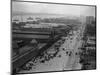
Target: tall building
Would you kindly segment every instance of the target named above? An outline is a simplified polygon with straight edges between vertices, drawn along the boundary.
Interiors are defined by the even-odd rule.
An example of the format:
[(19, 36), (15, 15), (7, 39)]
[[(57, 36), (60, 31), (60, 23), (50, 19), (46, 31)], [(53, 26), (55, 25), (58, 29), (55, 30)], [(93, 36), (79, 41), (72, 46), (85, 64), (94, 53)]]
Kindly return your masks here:
[(86, 16), (86, 24), (92, 24), (93, 21), (95, 21), (95, 17), (93, 16)]

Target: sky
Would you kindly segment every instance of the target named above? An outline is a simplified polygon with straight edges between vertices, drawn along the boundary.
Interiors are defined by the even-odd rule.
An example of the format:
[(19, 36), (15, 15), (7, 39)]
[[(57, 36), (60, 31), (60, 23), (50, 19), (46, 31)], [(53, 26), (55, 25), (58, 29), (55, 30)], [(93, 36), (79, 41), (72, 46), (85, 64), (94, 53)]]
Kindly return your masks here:
[(22, 12), (29, 13), (41, 13), (56, 14), (71, 15), (78, 16), (82, 15), (83, 16), (95, 16), (95, 7), (93, 6), (85, 6), (71, 5), (67, 5), (53, 4), (40, 3), (26, 2), (14, 2), (16, 1), (12, 2), (12, 13)]

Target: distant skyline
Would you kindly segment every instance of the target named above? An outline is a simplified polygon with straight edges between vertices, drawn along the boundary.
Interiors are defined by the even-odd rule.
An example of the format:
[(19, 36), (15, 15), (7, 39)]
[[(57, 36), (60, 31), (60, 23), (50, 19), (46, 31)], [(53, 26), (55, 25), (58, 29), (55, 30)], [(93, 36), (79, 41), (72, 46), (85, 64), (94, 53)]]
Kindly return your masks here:
[(95, 7), (93, 6), (86, 6), (72, 5), (67, 5), (53, 4), (40, 3), (26, 2), (17, 2), (13, 1), (12, 4), (12, 13), (18, 13), (22, 12), (27, 13), (34, 13), (32, 14), (36, 13), (40, 13), (44, 14), (42, 13), (53, 14), (62, 14), (67, 16), (71, 15), (78, 16), (95, 16)]

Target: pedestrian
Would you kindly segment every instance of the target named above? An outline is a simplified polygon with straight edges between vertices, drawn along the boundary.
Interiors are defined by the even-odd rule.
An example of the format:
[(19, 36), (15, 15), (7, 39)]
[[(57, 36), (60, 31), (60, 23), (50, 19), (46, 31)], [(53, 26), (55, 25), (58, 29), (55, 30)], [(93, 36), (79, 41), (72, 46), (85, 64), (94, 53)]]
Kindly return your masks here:
[(73, 55), (72, 54), (71, 50), (69, 56)]
[(76, 55), (78, 55), (77, 51), (75, 54)]
[(66, 56), (68, 53), (68, 51), (66, 51)]
[(65, 51), (65, 48), (63, 48), (61, 49)]

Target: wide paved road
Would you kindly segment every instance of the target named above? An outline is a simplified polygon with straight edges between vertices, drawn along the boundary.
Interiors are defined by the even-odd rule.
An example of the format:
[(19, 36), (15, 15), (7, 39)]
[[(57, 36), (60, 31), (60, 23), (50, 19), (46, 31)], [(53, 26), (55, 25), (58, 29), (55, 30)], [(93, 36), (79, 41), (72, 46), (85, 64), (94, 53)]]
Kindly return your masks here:
[[(30, 72), (28, 73), (33, 72), (42, 72), (51, 71), (55, 71), (70, 70), (74, 70), (81, 69), (81, 65), (82, 66), (79, 62), (80, 58), (78, 53), (82, 50), (78, 49), (80, 48), (82, 44), (82, 40), (81, 40), (84, 30), (85, 26), (82, 26), (78, 29), (80, 30), (75, 31), (74, 30), (72, 35), (67, 35), (69, 36), (65, 37), (65, 42), (62, 44), (61, 45), (59, 48), (59, 51), (56, 56), (48, 61), (46, 61), (43, 63), (41, 63), (39, 58), (38, 57), (34, 64), (30, 70), (21, 70), (20, 73), (26, 73)], [(55, 51), (54, 45), (59, 43), (56, 43), (46, 51), (50, 52), (51, 50), (51, 53)], [(57, 41), (59, 42), (62, 40)], [(30, 60), (29, 64), (31, 62)]]

